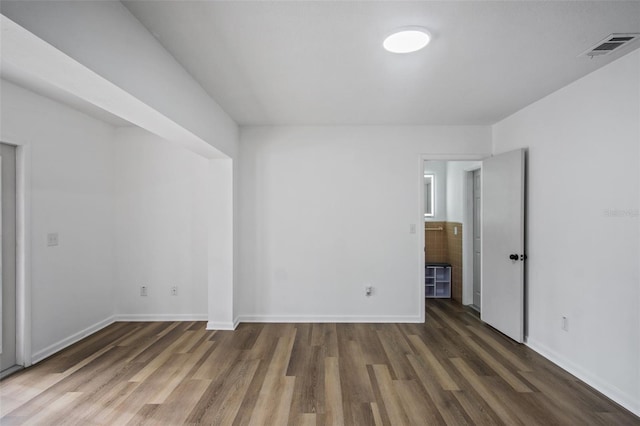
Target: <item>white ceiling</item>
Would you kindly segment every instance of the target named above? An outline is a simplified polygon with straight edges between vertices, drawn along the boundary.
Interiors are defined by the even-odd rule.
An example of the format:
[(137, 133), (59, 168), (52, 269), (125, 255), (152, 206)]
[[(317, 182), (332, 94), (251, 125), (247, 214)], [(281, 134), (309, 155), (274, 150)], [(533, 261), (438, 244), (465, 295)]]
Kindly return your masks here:
[[(415, 2), (381, 1), (125, 1), (125, 5), (223, 108), (241, 125), (444, 124), (491, 124), (640, 46), (638, 42), (608, 56), (591, 59), (580, 54), (613, 32), (640, 32), (640, 2), (518, 1), (499, 2), (419, 1)], [(433, 42), (423, 50), (406, 56), (388, 53), (381, 46), (383, 40), (393, 29), (408, 25), (424, 26), (432, 32)]]

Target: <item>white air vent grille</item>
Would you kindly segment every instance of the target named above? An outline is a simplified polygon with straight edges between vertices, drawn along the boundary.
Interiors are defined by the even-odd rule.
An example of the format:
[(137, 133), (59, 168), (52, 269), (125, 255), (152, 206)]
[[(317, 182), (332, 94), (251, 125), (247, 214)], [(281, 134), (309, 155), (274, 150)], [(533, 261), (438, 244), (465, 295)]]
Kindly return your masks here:
[(640, 39), (640, 33), (613, 33), (592, 47), (581, 55), (592, 57), (606, 55), (617, 50), (621, 47), (634, 41)]

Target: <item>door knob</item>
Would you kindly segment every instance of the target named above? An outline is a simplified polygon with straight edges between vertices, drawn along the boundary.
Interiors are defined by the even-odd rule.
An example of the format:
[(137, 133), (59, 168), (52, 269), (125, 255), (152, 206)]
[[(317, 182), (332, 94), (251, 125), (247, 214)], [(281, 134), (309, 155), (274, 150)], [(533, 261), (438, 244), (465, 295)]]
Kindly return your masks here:
[(509, 254), (509, 259), (512, 260), (516, 261), (519, 260), (519, 255), (517, 254), (511, 254), (510, 256)]

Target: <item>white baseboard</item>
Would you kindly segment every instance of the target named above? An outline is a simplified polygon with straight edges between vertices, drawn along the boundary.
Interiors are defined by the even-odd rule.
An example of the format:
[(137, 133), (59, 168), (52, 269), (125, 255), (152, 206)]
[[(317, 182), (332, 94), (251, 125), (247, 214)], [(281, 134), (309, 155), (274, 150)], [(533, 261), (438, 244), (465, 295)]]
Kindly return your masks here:
[(377, 316), (323, 315), (242, 315), (235, 318), (233, 322), (223, 322), (209, 321), (207, 324), (207, 330), (235, 330), (239, 324), (243, 322), (252, 323), (423, 323), (421, 316)]
[(370, 316), (348, 315), (241, 315), (236, 319), (236, 323), (247, 322), (278, 323), (422, 323), (423, 321), (420, 316)]
[(117, 314), (115, 317), (115, 321), (126, 322), (163, 322), (186, 321), (207, 321), (209, 315), (205, 314)]
[(600, 392), (609, 398), (640, 417), (640, 403), (634, 397), (627, 394), (616, 387), (606, 382), (590, 373), (541, 343), (528, 337), (526, 345), (539, 354)]
[(32, 356), (31, 363), (34, 364), (58, 352), (92, 334), (110, 325), (115, 322), (115, 317), (112, 316), (80, 331), (72, 335), (39, 351), (35, 352)]
[(206, 330), (235, 330), (239, 323), (238, 319), (237, 319), (232, 322), (221, 322), (211, 321), (207, 322)]

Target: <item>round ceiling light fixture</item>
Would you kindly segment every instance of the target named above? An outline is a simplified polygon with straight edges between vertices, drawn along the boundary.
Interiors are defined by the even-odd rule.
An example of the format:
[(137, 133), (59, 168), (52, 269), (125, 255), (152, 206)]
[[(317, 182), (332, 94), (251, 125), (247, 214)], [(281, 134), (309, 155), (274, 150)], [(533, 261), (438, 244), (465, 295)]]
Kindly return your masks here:
[(430, 42), (431, 37), (428, 31), (421, 27), (406, 27), (396, 31), (385, 39), (382, 46), (388, 51), (394, 53), (409, 53), (417, 51), (425, 47)]

